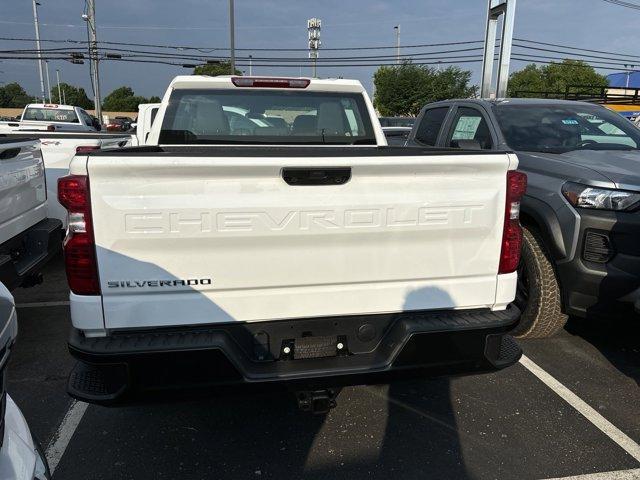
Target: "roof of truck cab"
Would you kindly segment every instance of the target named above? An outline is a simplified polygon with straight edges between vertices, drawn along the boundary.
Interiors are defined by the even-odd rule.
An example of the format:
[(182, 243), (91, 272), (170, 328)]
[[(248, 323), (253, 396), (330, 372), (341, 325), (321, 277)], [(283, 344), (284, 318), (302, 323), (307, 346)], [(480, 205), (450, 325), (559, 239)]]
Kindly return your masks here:
[(24, 107), (27, 108), (47, 108), (63, 110), (73, 110), (74, 106), (70, 105), (54, 104), (48, 104), (38, 103), (36, 104), (29, 104)]
[[(247, 78), (274, 79), (310, 80), (309, 86), (305, 88), (272, 88), (272, 90), (325, 91), (360, 93), (364, 92), (364, 88), (358, 80), (346, 79), (319, 79), (304, 77), (259, 76), (253, 76)], [(219, 88), (244, 90), (259, 89), (270, 89), (263, 87), (238, 87), (233, 84), (232, 80), (235, 76), (228, 75), (220, 76), (190, 75), (182, 75), (174, 78), (170, 85), (170, 88), (179, 89)]]

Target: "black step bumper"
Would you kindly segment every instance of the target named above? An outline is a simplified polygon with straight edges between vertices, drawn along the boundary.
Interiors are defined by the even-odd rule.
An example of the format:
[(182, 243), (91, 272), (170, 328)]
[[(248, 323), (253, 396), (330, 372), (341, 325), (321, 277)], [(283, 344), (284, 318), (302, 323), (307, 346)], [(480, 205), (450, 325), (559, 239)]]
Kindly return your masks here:
[(0, 281), (10, 290), (22, 285), (30, 276), (40, 273), (40, 269), (54, 256), (62, 250), (62, 224), (61, 220), (48, 218), (41, 221), (0, 246)]
[(69, 379), (68, 390), (73, 397), (93, 403), (108, 404), (127, 403), (154, 398), (163, 400), (177, 391), (183, 397), (213, 389), (217, 391), (232, 388), (267, 388), (312, 389), (359, 384), (386, 383), (401, 378), (491, 371), (507, 367), (520, 359), (521, 349), (507, 333), (517, 324), (521, 312), (514, 306), (498, 313), (485, 310), (447, 311), (419, 311), (394, 314), (317, 318), (145, 331), (118, 333), (102, 338), (85, 338), (79, 330), (72, 330), (69, 345), (70, 352), (79, 360)]

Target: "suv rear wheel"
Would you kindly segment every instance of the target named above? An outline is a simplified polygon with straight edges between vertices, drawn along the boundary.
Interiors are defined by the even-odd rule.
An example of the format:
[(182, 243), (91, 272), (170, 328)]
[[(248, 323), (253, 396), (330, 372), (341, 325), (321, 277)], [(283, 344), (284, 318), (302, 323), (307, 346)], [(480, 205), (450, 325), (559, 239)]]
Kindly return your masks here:
[(553, 265), (538, 233), (527, 227), (523, 227), (523, 239), (522, 256), (518, 272), (518, 283), (515, 303), (522, 312), (521, 321), (512, 333), (520, 338), (542, 338), (555, 335), (563, 328), (567, 320), (567, 316), (561, 311), (561, 295), (560, 288)]

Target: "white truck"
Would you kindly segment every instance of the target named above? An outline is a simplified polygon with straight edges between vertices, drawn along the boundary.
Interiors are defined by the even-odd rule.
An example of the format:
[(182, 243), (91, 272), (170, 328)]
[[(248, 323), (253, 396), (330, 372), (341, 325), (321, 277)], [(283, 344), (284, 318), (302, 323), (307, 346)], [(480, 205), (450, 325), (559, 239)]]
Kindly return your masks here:
[(61, 221), (47, 217), (47, 197), (43, 162), (38, 139), (29, 138), (0, 138), (0, 281), (10, 289), (20, 286), (29, 286), (40, 282), (40, 268), (53, 256), (61, 250)]
[(508, 334), (520, 317), (514, 302), (521, 238), (519, 203), (527, 178), (516, 171), (517, 157), (511, 153), (388, 147), (370, 99), (358, 81), (279, 78), (181, 76), (174, 79), (167, 90), (145, 146), (75, 155), (68, 176), (59, 179), (58, 196), (70, 215), (65, 250), (73, 327), (68, 347), (78, 361), (68, 381), (70, 395), (89, 402), (118, 404), (175, 388), (285, 385), (297, 392), (301, 408), (321, 412), (335, 405), (333, 386), (390, 381), (403, 376), (494, 370), (516, 363), (522, 351)]
[(101, 125), (83, 109), (79, 107), (70, 105), (50, 104), (29, 104), (25, 108), (18, 122), (0, 122), (0, 133), (7, 133), (15, 131), (28, 131), (39, 130), (50, 131), (95, 132), (100, 130)]

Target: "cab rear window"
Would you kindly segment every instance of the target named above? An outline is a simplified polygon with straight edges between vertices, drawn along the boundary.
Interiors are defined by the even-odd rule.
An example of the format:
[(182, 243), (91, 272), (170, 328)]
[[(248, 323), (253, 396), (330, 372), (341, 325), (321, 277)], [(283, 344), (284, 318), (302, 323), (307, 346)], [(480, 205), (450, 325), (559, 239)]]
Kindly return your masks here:
[(23, 116), (22, 120), (37, 121), (60, 122), (80, 123), (74, 110), (50, 108), (31, 108), (27, 108)]
[(316, 144), (347, 145), (351, 144), (376, 145), (375, 137), (364, 98), (361, 94), (280, 90), (237, 90), (179, 89), (172, 92), (162, 125), (159, 144)]

